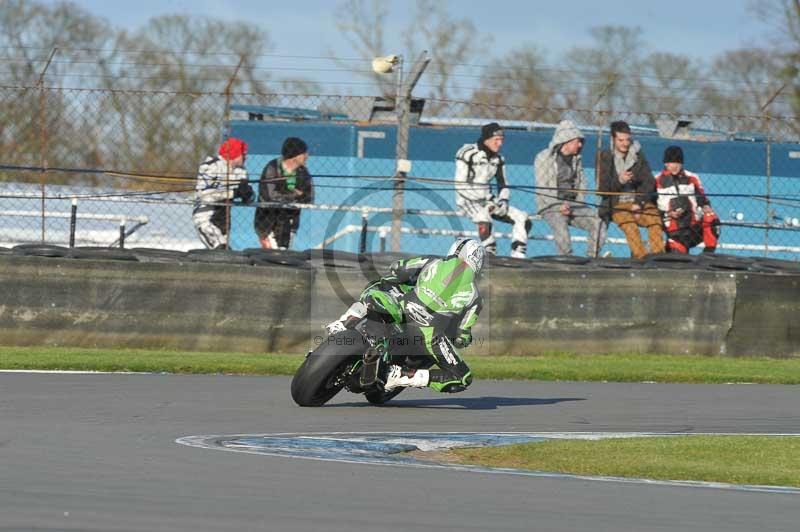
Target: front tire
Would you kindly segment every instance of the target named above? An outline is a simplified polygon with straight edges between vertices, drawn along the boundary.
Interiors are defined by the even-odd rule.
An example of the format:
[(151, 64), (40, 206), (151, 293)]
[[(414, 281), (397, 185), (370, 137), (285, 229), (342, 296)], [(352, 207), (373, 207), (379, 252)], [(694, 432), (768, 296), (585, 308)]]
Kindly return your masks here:
[(361, 356), (368, 346), (361, 334), (353, 330), (348, 330), (325, 339), (323, 343), (310, 353), (295, 373), (291, 385), (291, 394), (294, 401), (300, 406), (309, 407), (322, 406), (337, 394), (344, 386), (342, 375), (348, 365), (352, 363)]

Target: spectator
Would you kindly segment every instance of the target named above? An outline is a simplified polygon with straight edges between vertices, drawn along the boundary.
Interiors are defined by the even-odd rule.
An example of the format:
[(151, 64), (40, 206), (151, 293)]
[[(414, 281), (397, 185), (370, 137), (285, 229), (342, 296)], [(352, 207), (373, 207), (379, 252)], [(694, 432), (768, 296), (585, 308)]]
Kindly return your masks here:
[(228, 229), (227, 200), (238, 199), (245, 203), (251, 203), (254, 195), (252, 187), (248, 184), (247, 173), (243, 167), (248, 145), (240, 139), (231, 137), (220, 145), (217, 157), (208, 157), (199, 167), (196, 186), (195, 201), (192, 219), (201, 241), (208, 249), (228, 249)]
[(572, 255), (572, 248), (568, 225), (586, 230), (588, 234), (587, 256), (596, 257), (605, 240), (605, 225), (598, 217), (596, 211), (588, 207), (584, 200), (587, 185), (584, 175), (581, 153), (584, 137), (580, 130), (568, 119), (559, 123), (547, 148), (538, 153), (534, 161), (535, 179), (537, 191), (536, 200), (538, 212), (550, 227), (553, 233), (558, 255)]
[[(665, 149), (663, 160), (665, 168), (656, 178), (658, 197), (658, 206), (664, 218), (664, 224), (667, 234), (667, 247), (670, 252), (688, 253), (688, 249), (704, 242), (704, 252), (715, 252), (719, 234), (719, 219), (713, 210), (702, 186), (701, 180), (697, 174), (685, 170), (683, 150), (678, 146), (670, 146)], [(698, 217), (698, 209), (702, 209), (702, 216)]]
[[(463, 145), (456, 153), (455, 187), (456, 193), (456, 204), (462, 215), (470, 217), (477, 227), (481, 243), (488, 254), (496, 255), (496, 241), (492, 232), (492, 219), (513, 224), (512, 234), (511, 257), (524, 258), (526, 254), (528, 235), (531, 225), (527, 213), (509, 205), (510, 191), (506, 184), (504, 159), (499, 153), (504, 140), (504, 131), (498, 123), (490, 123), (482, 126), (480, 137), (476, 143)], [(497, 195), (493, 194), (491, 183), (492, 179), (497, 180)]]
[[(301, 139), (296, 137), (287, 137), (283, 143), (280, 157), (269, 161), (262, 171), (259, 184), (259, 202), (300, 203), (313, 203), (314, 195), (312, 178), (306, 166), (309, 157), (307, 144)], [(254, 226), (262, 247), (268, 249), (288, 249), (299, 227), (300, 221), (301, 209), (294, 207), (259, 206), (256, 210), (254, 218)]]
[(650, 253), (664, 253), (664, 241), (660, 215), (655, 202), (655, 180), (645, 156), (638, 141), (632, 141), (630, 127), (625, 121), (616, 121), (611, 124), (611, 133), (612, 149), (601, 151), (599, 158), (599, 191), (604, 194), (600, 210), (600, 217), (607, 222), (611, 220), (618, 225), (625, 235), (632, 254), (634, 258), (643, 258), (648, 252), (641, 238), (639, 227), (644, 227), (648, 230)]

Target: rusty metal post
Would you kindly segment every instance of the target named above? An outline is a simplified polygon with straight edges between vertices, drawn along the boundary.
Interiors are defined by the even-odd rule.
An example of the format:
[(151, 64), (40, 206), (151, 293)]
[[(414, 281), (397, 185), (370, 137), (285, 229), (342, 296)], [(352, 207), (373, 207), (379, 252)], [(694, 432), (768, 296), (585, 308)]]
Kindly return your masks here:
[[(229, 79), (225, 89), (225, 99), (224, 124), (230, 124), (230, 108), (232, 87), (235, 81), (239, 71), (245, 59), (245, 55), (242, 55), (232, 75)], [(231, 247), (231, 198), (226, 194), (225, 207), (225, 232), (227, 243), (227, 250)], [(230, 171), (231, 171), (229, 164), (226, 168), (225, 190), (229, 192), (231, 190)]]
[(40, 180), (41, 202), (41, 242), (46, 243), (46, 219), (45, 215), (46, 205), (46, 191), (47, 155), (47, 151), (46, 109), (46, 102), (44, 86), (44, 80), (47, 70), (58, 49), (54, 46), (41, 72), (36, 85), (39, 91), (39, 111), (40, 133)]

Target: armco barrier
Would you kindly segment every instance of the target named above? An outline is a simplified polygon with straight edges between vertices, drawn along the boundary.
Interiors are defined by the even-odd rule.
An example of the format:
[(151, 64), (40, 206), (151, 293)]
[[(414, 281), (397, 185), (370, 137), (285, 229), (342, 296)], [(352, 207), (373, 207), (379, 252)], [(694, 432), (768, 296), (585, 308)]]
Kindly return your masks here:
[[(339, 316), (368, 281), (386, 270), (393, 256), (314, 252), (282, 254), (256, 251), (228, 254), (220, 252), (161, 253), (157, 250), (110, 251), (104, 258), (102, 250), (71, 250), (30, 247), (0, 252), (0, 345), (47, 345), (128, 348), (162, 348), (195, 351), (302, 352), (313, 346), (313, 338), (323, 333), (321, 325)], [(599, 259), (592, 261), (575, 257), (540, 257), (532, 260), (492, 259), (480, 286), (486, 302), (475, 332), (476, 342), (467, 355), (496, 354), (528, 355), (546, 352), (681, 354), (784, 357), (800, 355), (800, 266), (793, 262), (719, 256), (661, 257), (640, 261), (625, 259)]]

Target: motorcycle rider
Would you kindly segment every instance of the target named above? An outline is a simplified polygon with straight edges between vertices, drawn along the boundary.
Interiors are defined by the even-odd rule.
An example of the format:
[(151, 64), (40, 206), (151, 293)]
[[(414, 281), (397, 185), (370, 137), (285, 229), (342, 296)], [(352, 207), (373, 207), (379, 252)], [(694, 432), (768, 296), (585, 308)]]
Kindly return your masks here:
[(444, 258), (432, 257), (419, 257), (395, 262), (390, 268), (390, 274), (367, 286), (359, 298), (339, 319), (326, 326), (329, 333), (334, 334), (353, 327), (364, 318), (372, 316), (371, 323), (386, 322), (403, 323), (403, 341), (395, 342), (390, 349), (392, 354), (419, 355), (421, 351), (434, 359), (438, 368), (418, 369), (397, 365), (390, 365), (385, 376), (384, 391), (390, 391), (398, 387), (430, 388), (442, 392), (461, 392), (472, 383), (471, 371), (458, 352), (472, 342), (471, 330), (477, 320), (482, 304), (482, 299), (478, 291), (477, 280), (483, 269), (485, 249), (476, 239), (460, 239), (453, 244)]

